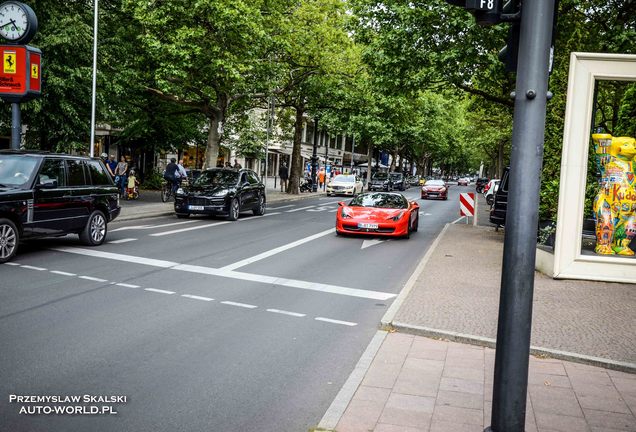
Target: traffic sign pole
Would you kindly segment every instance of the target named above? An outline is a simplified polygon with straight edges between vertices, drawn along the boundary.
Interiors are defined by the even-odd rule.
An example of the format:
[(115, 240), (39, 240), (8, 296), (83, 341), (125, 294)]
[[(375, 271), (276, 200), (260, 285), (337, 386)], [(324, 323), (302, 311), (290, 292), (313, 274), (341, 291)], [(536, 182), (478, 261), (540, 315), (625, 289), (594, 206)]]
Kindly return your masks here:
[(551, 38), (554, 8), (554, 0), (528, 0), (523, 3), (516, 86), (511, 161), (509, 198), (507, 210), (498, 323), (493, 390), (492, 423), (485, 431), (498, 432), (524, 432), (529, 358), (536, 246), (540, 184), (543, 153)]

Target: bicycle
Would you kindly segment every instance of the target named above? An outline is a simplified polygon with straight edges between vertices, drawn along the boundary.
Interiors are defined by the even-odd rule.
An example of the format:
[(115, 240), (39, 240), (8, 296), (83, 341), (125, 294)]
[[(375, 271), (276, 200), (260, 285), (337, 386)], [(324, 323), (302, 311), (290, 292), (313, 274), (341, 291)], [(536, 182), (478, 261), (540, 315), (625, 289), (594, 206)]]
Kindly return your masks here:
[(161, 198), (162, 202), (166, 202), (171, 199), (170, 198), (175, 196), (176, 188), (172, 181), (168, 180), (166, 180), (162, 187), (161, 194)]

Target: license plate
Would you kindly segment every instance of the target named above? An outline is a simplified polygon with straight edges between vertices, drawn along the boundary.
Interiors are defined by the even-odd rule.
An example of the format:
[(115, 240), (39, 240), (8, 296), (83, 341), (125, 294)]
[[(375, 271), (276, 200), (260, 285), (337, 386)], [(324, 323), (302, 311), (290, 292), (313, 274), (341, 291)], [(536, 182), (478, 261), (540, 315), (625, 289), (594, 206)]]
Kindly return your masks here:
[(376, 229), (378, 228), (378, 224), (366, 223), (359, 223), (358, 226), (358, 228), (371, 229)]
[(204, 206), (190, 205), (189, 205), (188, 209), (191, 210), (204, 210)]

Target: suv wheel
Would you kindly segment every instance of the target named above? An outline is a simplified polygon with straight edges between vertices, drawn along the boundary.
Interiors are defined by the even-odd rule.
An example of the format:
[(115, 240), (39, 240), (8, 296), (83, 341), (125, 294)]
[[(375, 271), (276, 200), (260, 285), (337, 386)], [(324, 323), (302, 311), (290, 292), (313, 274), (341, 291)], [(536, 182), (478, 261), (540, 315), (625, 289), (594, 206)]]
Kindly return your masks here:
[(0, 263), (6, 262), (13, 258), (17, 251), (19, 240), (19, 233), (15, 225), (10, 219), (0, 218)]
[(229, 211), (227, 218), (227, 220), (231, 221), (235, 221), (238, 219), (240, 211), (240, 206), (239, 202), (237, 198), (233, 198), (230, 204)]
[(265, 214), (265, 196), (261, 195), (258, 202), (257, 207), (253, 210), (253, 214), (257, 216), (261, 216)]
[(105, 214), (98, 210), (94, 210), (89, 217), (86, 225), (79, 235), (82, 242), (83, 243), (90, 246), (96, 246), (102, 244), (106, 238), (107, 230), (107, 223), (104, 215)]

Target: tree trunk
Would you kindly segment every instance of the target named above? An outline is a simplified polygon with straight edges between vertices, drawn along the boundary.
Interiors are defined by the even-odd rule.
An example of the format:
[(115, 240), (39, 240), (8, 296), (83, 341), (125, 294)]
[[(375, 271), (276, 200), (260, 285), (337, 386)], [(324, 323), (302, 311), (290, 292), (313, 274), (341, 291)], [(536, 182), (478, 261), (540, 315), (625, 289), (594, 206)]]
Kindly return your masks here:
[(504, 150), (505, 140), (501, 139), (499, 143), (498, 153), (497, 168), (497, 178), (501, 179), (503, 174), (503, 170)]
[(219, 153), (220, 139), (223, 126), (223, 115), (217, 115), (213, 114), (209, 119), (210, 123), (207, 140), (205, 163), (205, 168), (212, 168), (216, 167)]
[(393, 172), (395, 171), (397, 156), (397, 151), (393, 151), (392, 153), (391, 151), (391, 163), (389, 168), (389, 172)]
[(373, 152), (373, 146), (370, 141), (368, 144), (367, 159), (367, 177), (366, 175), (367, 181), (366, 179), (367, 188), (370, 183), (371, 179), (371, 168)]
[(302, 175), (303, 171), (301, 152), (301, 146), (303, 126), (304, 107), (295, 107), (296, 111), (296, 117), (294, 127), (293, 147), (290, 174), (288, 185), (287, 192), (291, 194), (299, 194), (300, 179)]

